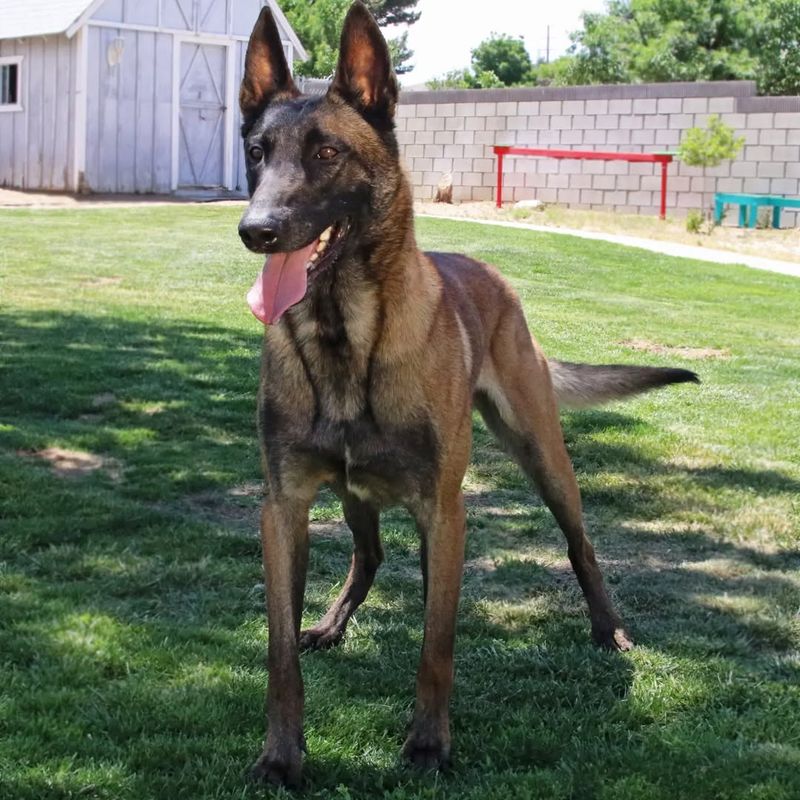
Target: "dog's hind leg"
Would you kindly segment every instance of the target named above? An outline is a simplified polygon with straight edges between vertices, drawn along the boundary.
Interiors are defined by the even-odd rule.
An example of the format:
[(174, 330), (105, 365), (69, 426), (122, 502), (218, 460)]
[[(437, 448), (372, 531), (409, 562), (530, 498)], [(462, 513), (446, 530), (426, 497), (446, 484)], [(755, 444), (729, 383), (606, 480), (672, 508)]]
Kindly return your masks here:
[(302, 632), (299, 644), (301, 650), (325, 649), (334, 646), (343, 638), (349, 619), (365, 599), (371, 587), (377, 570), (383, 559), (383, 553), (379, 535), (379, 513), (376, 508), (360, 500), (352, 494), (341, 492), (345, 520), (353, 533), (354, 549), (350, 569), (340, 594), (320, 621), (313, 627)]
[(543, 499), (554, 515), (567, 540), (569, 558), (589, 607), (593, 638), (597, 644), (609, 649), (626, 650), (633, 646), (608, 596), (592, 545), (585, 532), (579, 489), (563, 439), (563, 435), (546, 359), (529, 335), (521, 310), (508, 314), (498, 327), (478, 385), (475, 403), (489, 427), (498, 437), (538, 489)]

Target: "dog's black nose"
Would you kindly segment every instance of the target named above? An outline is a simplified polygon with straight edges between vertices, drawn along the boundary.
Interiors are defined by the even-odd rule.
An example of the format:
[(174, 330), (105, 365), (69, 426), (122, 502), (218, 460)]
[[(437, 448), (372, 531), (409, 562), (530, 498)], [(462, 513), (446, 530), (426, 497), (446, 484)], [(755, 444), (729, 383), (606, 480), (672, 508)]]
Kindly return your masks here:
[(262, 251), (267, 248), (273, 247), (277, 242), (278, 238), (278, 234), (275, 228), (270, 226), (269, 222), (265, 222), (248, 221), (242, 220), (239, 226), (239, 234), (245, 246), (254, 251)]

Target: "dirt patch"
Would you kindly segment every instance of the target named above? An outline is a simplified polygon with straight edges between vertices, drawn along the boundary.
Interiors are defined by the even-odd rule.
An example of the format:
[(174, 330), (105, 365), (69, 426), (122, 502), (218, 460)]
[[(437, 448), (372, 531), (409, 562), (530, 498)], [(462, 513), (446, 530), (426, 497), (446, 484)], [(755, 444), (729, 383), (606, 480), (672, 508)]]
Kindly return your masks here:
[(619, 343), (630, 349), (661, 355), (676, 356), (691, 360), (720, 359), (731, 358), (730, 350), (720, 348), (706, 347), (672, 346), (641, 339), (623, 340)]
[(25, 458), (42, 460), (48, 463), (55, 474), (61, 477), (70, 478), (82, 477), (103, 470), (115, 481), (120, 480), (122, 471), (120, 464), (117, 460), (82, 451), (72, 450), (56, 447), (51, 447), (37, 451), (17, 450), (17, 455)]

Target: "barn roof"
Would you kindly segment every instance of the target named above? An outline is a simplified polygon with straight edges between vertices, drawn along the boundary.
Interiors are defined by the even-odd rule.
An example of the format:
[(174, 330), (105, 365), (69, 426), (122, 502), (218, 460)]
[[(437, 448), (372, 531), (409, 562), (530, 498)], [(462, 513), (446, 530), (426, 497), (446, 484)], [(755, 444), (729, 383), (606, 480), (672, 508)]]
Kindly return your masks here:
[[(65, 33), (71, 37), (105, 0), (0, 0), (0, 39), (18, 38)], [(307, 59), (307, 53), (275, 0), (265, 0), (272, 10), (278, 24), (290, 41), (298, 57), (302, 60)]]
[(94, 3), (90, 0), (2, 0), (2, 13), (0, 13), (0, 39), (62, 33), (68, 30)]

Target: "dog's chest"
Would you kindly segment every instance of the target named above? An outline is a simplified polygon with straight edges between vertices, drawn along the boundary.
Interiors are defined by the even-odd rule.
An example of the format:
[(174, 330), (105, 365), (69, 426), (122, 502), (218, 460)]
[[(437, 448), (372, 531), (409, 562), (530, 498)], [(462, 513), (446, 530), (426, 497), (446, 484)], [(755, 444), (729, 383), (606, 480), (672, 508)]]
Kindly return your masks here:
[(414, 497), (425, 496), (432, 490), (435, 480), (438, 447), (434, 430), (429, 420), (421, 418), (409, 424), (395, 425), (387, 422), (379, 423), (368, 412), (355, 420), (344, 422), (332, 422), (323, 418), (317, 420), (311, 437), (308, 455), (316, 461), (325, 463), (334, 475), (334, 480), (361, 499), (384, 505), (404, 502)]

